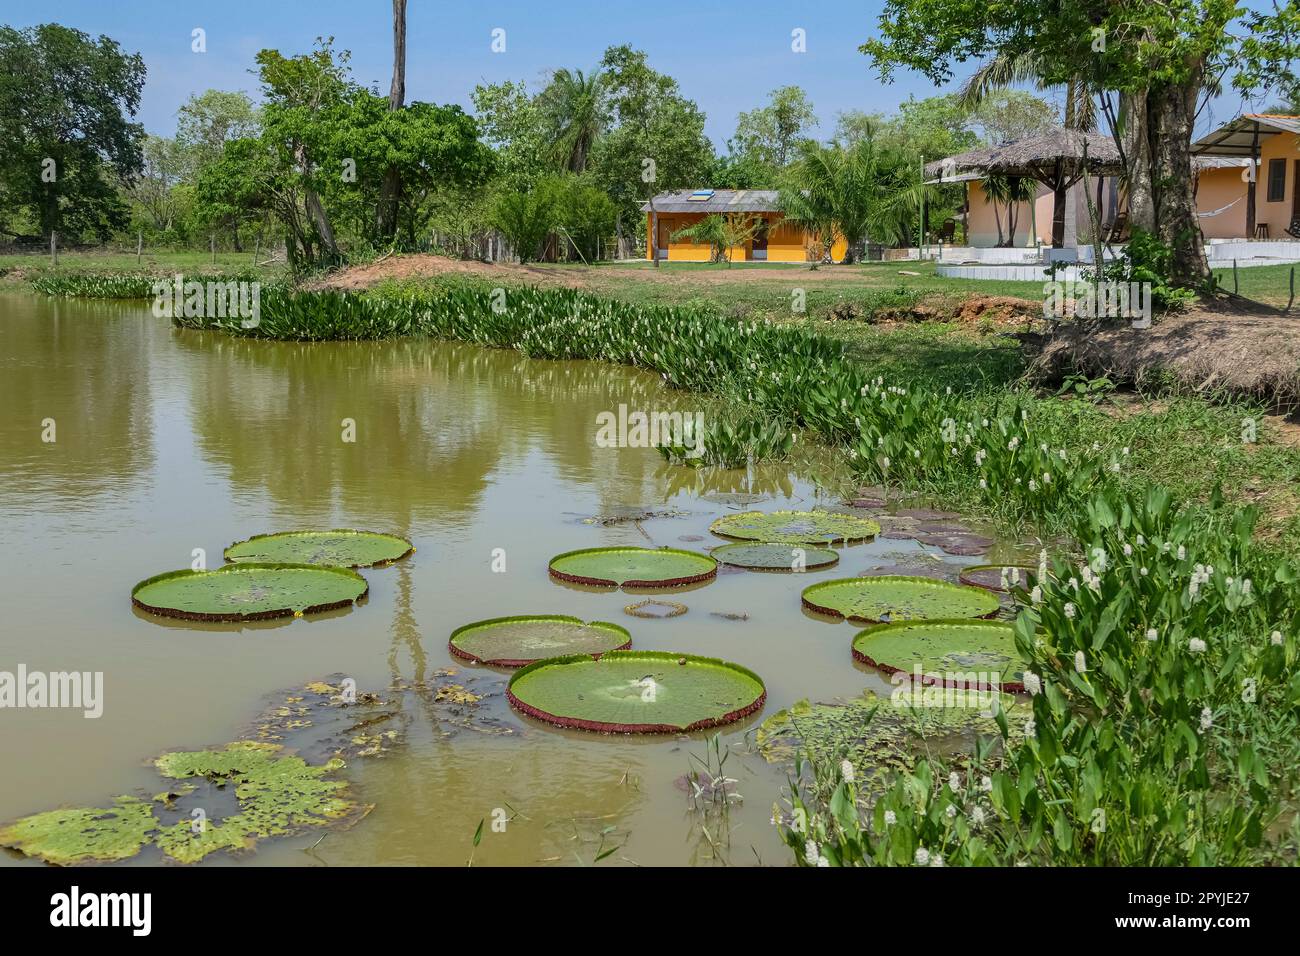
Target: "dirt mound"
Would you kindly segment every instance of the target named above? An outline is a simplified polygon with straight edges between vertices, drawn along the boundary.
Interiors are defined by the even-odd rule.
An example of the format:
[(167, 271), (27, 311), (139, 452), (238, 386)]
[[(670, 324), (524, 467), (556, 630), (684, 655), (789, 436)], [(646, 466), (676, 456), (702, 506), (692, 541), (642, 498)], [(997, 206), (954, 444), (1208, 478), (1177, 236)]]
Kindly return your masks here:
[(1008, 296), (992, 296), (970, 295), (959, 302), (953, 314), (953, 321), (962, 322), (990, 321), (1003, 325), (1022, 325), (1029, 321), (1042, 318), (1042, 305), (1025, 299)]
[(461, 260), (430, 254), (410, 254), (384, 257), (368, 264), (348, 267), (309, 284), (307, 288), (355, 290), (367, 288), (385, 280), (423, 279), (444, 275), (474, 276), (519, 284), (556, 285), (580, 288), (586, 285), (581, 275), (553, 268), (542, 268), (526, 265)]
[(1218, 392), (1263, 399), (1278, 411), (1293, 412), (1300, 408), (1300, 315), (1288, 315), (1275, 310), (1217, 301), (1182, 314), (1167, 318), (1146, 329), (1104, 322), (1085, 322), (1064, 326), (1047, 338), (1029, 373), (1042, 381), (1057, 381), (1071, 373), (1106, 376), (1118, 382), (1154, 386), (1176, 385), (1210, 395)]

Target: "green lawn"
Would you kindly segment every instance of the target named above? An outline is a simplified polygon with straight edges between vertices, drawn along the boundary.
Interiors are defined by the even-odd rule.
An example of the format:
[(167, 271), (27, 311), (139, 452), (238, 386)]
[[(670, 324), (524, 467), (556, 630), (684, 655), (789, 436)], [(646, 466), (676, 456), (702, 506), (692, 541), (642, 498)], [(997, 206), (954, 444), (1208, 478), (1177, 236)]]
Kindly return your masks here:
[[(1285, 308), (1291, 295), (1293, 272), (1298, 274), (1294, 280), (1300, 285), (1300, 265), (1288, 265), (1284, 264), (1238, 268), (1237, 273), (1238, 294), (1251, 300)], [(1229, 292), (1234, 290), (1233, 270), (1229, 267), (1225, 269), (1214, 269), (1214, 274), (1220, 286)], [(1296, 293), (1300, 297), (1300, 286)]]
[[(211, 252), (155, 250), (146, 249), (138, 261), (134, 252), (60, 252), (57, 271), (78, 272), (148, 272), (153, 273), (244, 272), (254, 269), (253, 249), (240, 253), (218, 251), (214, 261)], [(48, 254), (0, 254), (0, 283), (10, 280), (11, 273), (19, 273), (28, 278), (54, 269)], [(287, 270), (283, 262), (257, 267), (258, 271), (270, 277), (284, 275)]]

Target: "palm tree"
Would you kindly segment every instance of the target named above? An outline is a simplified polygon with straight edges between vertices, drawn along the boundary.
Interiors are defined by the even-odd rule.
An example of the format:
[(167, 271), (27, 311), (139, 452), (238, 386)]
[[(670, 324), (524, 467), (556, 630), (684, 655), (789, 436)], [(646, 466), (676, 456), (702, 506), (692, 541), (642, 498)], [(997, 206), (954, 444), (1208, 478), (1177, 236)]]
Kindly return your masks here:
[[(392, 0), (393, 18), (394, 63), (389, 98), (389, 111), (399, 112), (404, 104), (405, 86), (406, 36), (406, 16), (407, 0)], [(395, 165), (391, 165), (385, 170), (377, 211), (377, 230), (382, 239), (392, 241), (396, 235), (401, 187), (400, 171)]]
[[(964, 84), (959, 94), (959, 104), (966, 109), (974, 109), (987, 97), (997, 91), (1018, 83), (1033, 83), (1038, 90), (1044, 91), (1052, 88), (1052, 84), (1045, 83), (1042, 78), (1047, 73), (1047, 65), (1041, 57), (1031, 53), (1012, 55), (999, 53), (980, 67)], [(1097, 108), (1091, 85), (1083, 75), (1070, 78), (1065, 87), (1065, 107), (1064, 126), (1068, 129), (1094, 131), (1097, 125)]]
[(919, 169), (899, 152), (880, 145), (868, 134), (847, 148), (804, 143), (799, 158), (791, 165), (780, 192), (780, 206), (787, 218), (818, 234), (826, 244), (837, 231), (849, 244), (844, 262), (852, 263), (856, 247), (869, 238), (876, 243), (894, 244), (907, 235), (909, 222), (925, 189), (920, 182)]
[(586, 76), (579, 70), (558, 69), (554, 72), (550, 83), (539, 96), (538, 101), (550, 130), (551, 147), (554, 160), (562, 169), (577, 173), (584, 172), (594, 141), (605, 129), (608, 118), (604, 75), (598, 70)]

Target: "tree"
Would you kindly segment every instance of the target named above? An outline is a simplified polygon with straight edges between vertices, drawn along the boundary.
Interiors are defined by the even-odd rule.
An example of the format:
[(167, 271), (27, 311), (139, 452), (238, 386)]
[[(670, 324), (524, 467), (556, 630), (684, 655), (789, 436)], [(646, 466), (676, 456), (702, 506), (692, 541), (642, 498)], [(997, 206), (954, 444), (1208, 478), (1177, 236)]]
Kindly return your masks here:
[(529, 94), (523, 82), (507, 81), (503, 83), (476, 86), (471, 97), (483, 139), (495, 152), (497, 171), (503, 182), (512, 188), (525, 190), (547, 172), (547, 143), (544, 119), (540, 107)]
[[(1013, 57), (999, 52), (975, 71), (962, 87), (959, 102), (974, 113), (988, 97), (1004, 93), (1007, 87), (1021, 83), (1032, 83), (1041, 91), (1053, 88), (1043, 79), (1051, 70), (1040, 55), (1029, 53)], [(1097, 129), (1097, 108), (1090, 77), (1077, 75), (1068, 77), (1064, 85), (1065, 106), (1063, 123), (1066, 128), (1087, 131)]]
[(848, 148), (808, 143), (802, 147), (799, 159), (791, 166), (780, 194), (782, 208), (790, 218), (820, 232), (825, 241), (827, 222), (848, 242), (845, 263), (853, 262), (856, 248), (869, 238), (878, 243), (895, 244), (905, 236), (909, 213), (917, 206), (924, 189), (920, 181), (920, 170), (907, 156), (877, 143), (873, 136), (866, 136)]
[(137, 112), (147, 69), (138, 54), (125, 54), (116, 42), (104, 36), (94, 39), (82, 32), (52, 23), (21, 30), (0, 25), (0, 156), (0, 207), (21, 213), (45, 237), (53, 231), (72, 236), (91, 234), (102, 240), (127, 223), (128, 211), (118, 194), (116, 182), (128, 183), (142, 171), (143, 128), (129, 119)]
[[(998, 247), (1014, 246), (1019, 204), (1032, 201), (1036, 197), (1036, 181), (1021, 177), (991, 176), (984, 180), (983, 189), (985, 202), (993, 204), (994, 218), (998, 233)], [(998, 211), (1000, 205), (1006, 209), (1006, 230), (1003, 229), (1003, 221)]]
[(580, 70), (559, 69), (553, 72), (549, 85), (538, 95), (538, 105), (547, 128), (552, 160), (561, 169), (576, 173), (584, 173), (595, 140), (605, 129), (608, 117), (603, 74), (597, 69), (587, 76)]
[[(393, 72), (387, 108), (392, 112), (399, 112), (404, 105), (405, 93), (406, 27), (406, 12), (407, 0), (393, 0), (393, 27), (394, 59)], [(400, 171), (396, 163), (390, 162), (386, 170), (376, 210), (377, 229), (381, 239), (391, 242), (397, 232), (399, 198), (402, 187)]]
[(734, 249), (742, 247), (754, 237), (762, 226), (762, 219), (751, 214), (731, 214), (727, 215), (712, 213), (692, 224), (673, 233), (674, 240), (684, 238), (695, 243), (709, 244), (711, 248), (711, 260), (716, 263), (726, 260), (730, 269)]
[(795, 158), (800, 144), (806, 138), (806, 132), (817, 123), (814, 109), (805, 92), (799, 86), (786, 86), (773, 91), (766, 106), (739, 114), (734, 139), (733, 153), (752, 155), (761, 161), (777, 168), (782, 168)]
[[(237, 139), (255, 137), (260, 133), (258, 113), (250, 98), (244, 92), (228, 92), (213, 89), (191, 97), (179, 110), (176, 143), (184, 153), (192, 180), (196, 182), (202, 171), (222, 159), (226, 143)], [(223, 214), (212, 217), (213, 207), (200, 204), (201, 221), (229, 230), (234, 248), (241, 250), (240, 227), (249, 218), (244, 212), (228, 207)]]
[[(859, 48), (872, 59), (886, 82), (897, 68), (914, 69), (940, 84), (950, 81), (954, 65), (979, 57), (1034, 58), (1041, 66), (1040, 80), (1047, 86), (1067, 85), (1071, 79), (1088, 76), (1093, 89), (1101, 92), (1102, 111), (1122, 153), (1128, 189), (1130, 223), (1172, 250), (1169, 278), (1175, 285), (1201, 287), (1210, 277), (1197, 222), (1190, 147), (1200, 98), (1231, 71), (1233, 88), (1244, 94), (1272, 87), (1289, 96), (1300, 88), (1300, 72), (1294, 68), (1300, 55), (1300, 8), (1295, 0), (1280, 1), (1267, 12), (1250, 11), (1231, 0), (1018, 0), (1009, 3), (973, 5), (963, 0), (886, 0), (879, 35)], [(1119, 106), (1111, 105), (1110, 92), (1119, 95)]]
[(177, 140), (147, 135), (143, 147), (141, 173), (128, 189), (132, 198), (147, 215), (154, 232), (163, 233), (173, 230), (178, 214), (177, 186), (193, 172), (190, 155)]
[(557, 190), (552, 180), (542, 180), (534, 188), (527, 190), (506, 189), (496, 197), (491, 213), (492, 225), (501, 232), (523, 264), (537, 258), (543, 242), (554, 228), (557, 202)]
[(983, 131), (985, 141), (990, 144), (1010, 142), (1038, 133), (1042, 133), (1060, 125), (1055, 108), (1044, 100), (1027, 92), (1017, 90), (1003, 89), (989, 92), (982, 96), (972, 112), (972, 119)]
[(583, 260), (589, 263), (600, 258), (600, 242), (614, 231), (617, 209), (610, 197), (601, 189), (589, 182), (587, 178), (571, 175), (562, 178), (557, 194), (555, 212), (555, 223)]

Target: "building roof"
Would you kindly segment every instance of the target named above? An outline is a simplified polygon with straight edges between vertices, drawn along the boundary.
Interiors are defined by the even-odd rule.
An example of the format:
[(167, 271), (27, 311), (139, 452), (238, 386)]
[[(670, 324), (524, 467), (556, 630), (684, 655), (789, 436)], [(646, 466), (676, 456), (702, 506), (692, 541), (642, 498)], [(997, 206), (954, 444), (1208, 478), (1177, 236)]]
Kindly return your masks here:
[[(777, 190), (701, 190), (681, 190), (657, 194), (653, 200), (653, 211), (658, 213), (717, 213), (772, 212), (779, 211)], [(641, 206), (643, 213), (652, 211), (651, 202)]]
[(1300, 135), (1300, 116), (1283, 114), (1244, 114), (1222, 126), (1193, 143), (1193, 153), (1205, 155), (1235, 156), (1249, 158), (1253, 155), (1255, 139), (1287, 133)]
[(1119, 171), (1120, 158), (1118, 149), (1110, 136), (1099, 133), (1057, 128), (1006, 143), (979, 148), (927, 164), (924, 170), (928, 176), (936, 176), (945, 181), (957, 181), (954, 176), (966, 172), (1031, 178), (1053, 185), (1068, 186), (1083, 175), (1084, 158), (1086, 154), (1088, 170), (1095, 175), (1109, 175)]

